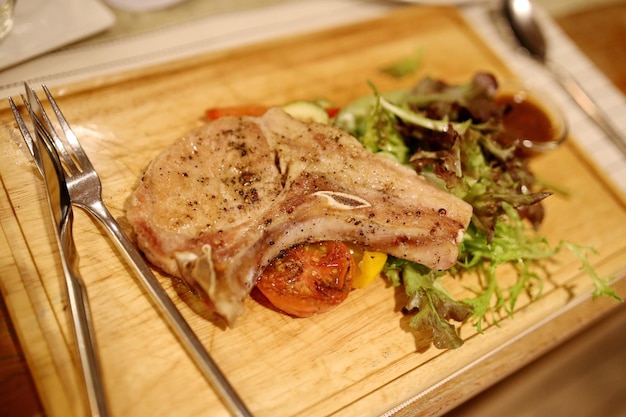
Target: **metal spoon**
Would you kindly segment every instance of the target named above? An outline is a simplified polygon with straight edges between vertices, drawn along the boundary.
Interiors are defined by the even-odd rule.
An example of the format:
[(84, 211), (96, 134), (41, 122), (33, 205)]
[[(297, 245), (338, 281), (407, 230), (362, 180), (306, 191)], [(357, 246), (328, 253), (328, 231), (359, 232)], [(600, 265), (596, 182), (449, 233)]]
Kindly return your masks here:
[(626, 157), (626, 139), (619, 133), (599, 107), (567, 70), (548, 58), (548, 46), (542, 31), (537, 22), (531, 0), (503, 0), (503, 13), (511, 28), (514, 35), (521, 47), (525, 49), (531, 56), (546, 67), (552, 74), (554, 78), (574, 100), (579, 106), (596, 124), (622, 153)]

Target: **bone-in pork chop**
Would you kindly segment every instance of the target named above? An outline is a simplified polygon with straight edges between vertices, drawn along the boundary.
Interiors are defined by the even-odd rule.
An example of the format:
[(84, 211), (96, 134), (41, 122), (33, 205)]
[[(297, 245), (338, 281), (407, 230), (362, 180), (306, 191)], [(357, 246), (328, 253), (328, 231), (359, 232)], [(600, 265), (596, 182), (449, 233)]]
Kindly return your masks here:
[(455, 262), (462, 237), (471, 217), (471, 205), (431, 185), (412, 170), (384, 157), (372, 154), (353, 137), (334, 127), (297, 121), (278, 108), (272, 108), (262, 117), (224, 117), (193, 131), (173, 144), (151, 163), (131, 197), (127, 216), (136, 233), (138, 245), (150, 262), (172, 275), (180, 277), (199, 292), (214, 310), (232, 324), (244, 311), (244, 299), (248, 296), (263, 268), (282, 251), (298, 243), (334, 240), (350, 242), (368, 249), (411, 260), (435, 269), (447, 269)]

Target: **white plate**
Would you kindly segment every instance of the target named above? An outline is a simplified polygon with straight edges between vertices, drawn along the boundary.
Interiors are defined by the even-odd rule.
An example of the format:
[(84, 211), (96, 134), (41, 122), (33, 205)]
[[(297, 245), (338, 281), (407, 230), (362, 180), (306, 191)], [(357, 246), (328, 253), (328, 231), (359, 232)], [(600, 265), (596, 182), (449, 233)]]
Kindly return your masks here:
[(108, 28), (115, 22), (115, 17), (111, 10), (96, 0), (20, 0), (16, 2), (13, 29), (0, 44), (0, 70), (11, 66), (36, 56), (55, 49)]

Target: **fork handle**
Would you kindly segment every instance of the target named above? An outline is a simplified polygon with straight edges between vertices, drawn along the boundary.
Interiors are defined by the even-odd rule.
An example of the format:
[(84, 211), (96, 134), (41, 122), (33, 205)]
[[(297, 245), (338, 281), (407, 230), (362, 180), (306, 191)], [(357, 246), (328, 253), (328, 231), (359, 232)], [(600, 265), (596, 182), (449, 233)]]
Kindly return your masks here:
[(78, 353), (90, 411), (91, 417), (104, 417), (108, 415), (107, 406), (104, 395), (104, 388), (101, 375), (100, 364), (96, 356), (95, 333), (90, 320), (91, 314), (86, 289), (83, 282), (70, 269), (66, 275), (67, 294), (69, 299), (70, 312), (75, 330), (75, 342)]
[(75, 249), (72, 233), (72, 213), (70, 210), (66, 217), (60, 221), (57, 237), (61, 254), (62, 265), (64, 272), (70, 316), (73, 324), (75, 343), (80, 363), (80, 367), (85, 385), (89, 409), (91, 417), (106, 417), (108, 413), (100, 365), (97, 355), (96, 338), (91, 317), (91, 313), (87, 291), (81, 276), (78, 263), (78, 255)]
[(151, 271), (140, 253), (131, 242), (102, 202), (88, 206), (79, 206), (90, 214), (103, 225), (119, 250), (134, 270), (144, 288), (158, 307), (164, 314), (168, 323), (188, 352), (233, 416), (242, 417), (253, 417), (245, 405), (231, 386), (223, 374), (190, 327)]

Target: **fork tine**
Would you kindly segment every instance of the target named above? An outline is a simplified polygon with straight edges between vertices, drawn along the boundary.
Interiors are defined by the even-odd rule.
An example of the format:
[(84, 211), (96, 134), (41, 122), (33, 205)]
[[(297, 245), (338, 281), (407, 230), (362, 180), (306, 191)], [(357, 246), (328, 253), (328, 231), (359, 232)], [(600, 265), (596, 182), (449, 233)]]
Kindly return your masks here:
[[(39, 153), (39, 148), (36, 146), (28, 128), (19, 110), (11, 97), (9, 97), (8, 100), (15, 119), (22, 136), (33, 159), (37, 168), (41, 174), (43, 174), (43, 170), (41, 165), (41, 161)], [(22, 99), (27, 109), (29, 106), (22, 95)]]
[[(45, 147), (51, 148), (52, 145), (49, 145), (50, 138), (43, 128), (40, 120), (35, 117), (29, 101), (20, 93), (21, 98), (33, 125), (33, 129), (37, 130), (44, 135), (43, 137), (34, 132), (32, 134), (14, 101), (11, 96), (8, 98), (13, 114), (19, 129), (31, 155), (34, 162), (42, 176), (44, 175), (43, 169), (44, 171), (40, 147), (43, 140)], [(55, 156), (58, 153), (54, 152)]]
[(80, 169), (66, 148), (59, 136), (50, 119), (44, 109), (39, 98), (33, 89), (27, 83), (23, 83), (27, 93), (29, 105), (27, 106), (31, 112), (31, 117), (33, 120), (34, 126), (55, 150), (66, 170), (66, 174), (70, 175), (79, 172)]
[(81, 170), (91, 169), (92, 165), (88, 157), (62, 112), (55, 99), (45, 84), (42, 84), (42, 87), (63, 131), (66, 140), (69, 145), (78, 165)]

